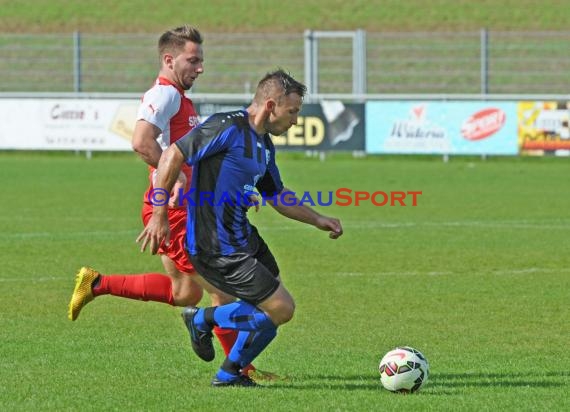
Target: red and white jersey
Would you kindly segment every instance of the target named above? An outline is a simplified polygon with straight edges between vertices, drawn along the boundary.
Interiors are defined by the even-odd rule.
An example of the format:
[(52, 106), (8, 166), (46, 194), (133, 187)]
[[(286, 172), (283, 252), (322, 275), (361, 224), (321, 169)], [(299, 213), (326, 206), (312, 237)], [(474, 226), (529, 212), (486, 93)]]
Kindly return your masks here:
[(137, 120), (144, 120), (158, 127), (162, 132), (157, 140), (163, 150), (187, 133), (199, 123), (199, 119), (192, 102), (189, 98), (185, 96), (184, 90), (178, 88), (166, 78), (158, 77), (154, 86), (145, 93), (137, 114)]
[[(158, 76), (154, 86), (145, 93), (143, 97), (137, 113), (137, 120), (144, 120), (158, 127), (162, 132), (157, 139), (157, 141), (163, 150), (185, 135), (199, 123), (199, 118), (192, 102), (187, 96), (186, 98), (184, 91), (165, 78)], [(153, 187), (153, 182), (155, 173), (155, 169), (149, 165), (149, 186), (144, 196), (145, 203), (150, 203), (148, 196)], [(188, 165), (183, 165), (183, 169), (188, 179), (188, 184), (187, 189), (191, 180), (191, 169)]]

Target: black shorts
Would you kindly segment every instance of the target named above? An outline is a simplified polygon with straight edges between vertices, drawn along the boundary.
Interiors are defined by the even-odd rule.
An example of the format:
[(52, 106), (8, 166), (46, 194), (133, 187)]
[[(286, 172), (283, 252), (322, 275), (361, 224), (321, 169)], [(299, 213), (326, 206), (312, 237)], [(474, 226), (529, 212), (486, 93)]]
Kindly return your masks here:
[(190, 256), (190, 260), (200, 275), (215, 287), (233, 296), (255, 305), (261, 303), (275, 292), (279, 285), (279, 269), (275, 258), (262, 238), (257, 235), (258, 248), (255, 254), (247, 253), (236, 253), (225, 256), (211, 256), (202, 254)]

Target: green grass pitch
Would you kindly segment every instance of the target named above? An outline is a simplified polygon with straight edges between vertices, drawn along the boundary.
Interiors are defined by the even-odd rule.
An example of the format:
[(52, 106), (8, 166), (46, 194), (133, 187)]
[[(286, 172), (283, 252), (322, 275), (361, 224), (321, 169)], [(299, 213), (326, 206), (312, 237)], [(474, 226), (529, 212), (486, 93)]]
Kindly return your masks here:
[[(211, 389), (208, 383), (222, 359), (220, 347), (214, 363), (203, 363), (193, 354), (177, 308), (110, 297), (100, 297), (86, 307), (77, 322), (67, 320), (66, 311), (76, 269), (88, 264), (105, 273), (131, 273), (161, 271), (159, 258), (140, 253), (134, 240), (141, 229), (140, 202), (146, 183), (146, 167), (132, 154), (96, 154), (91, 160), (72, 154), (0, 153), (1, 198), (0, 207), (0, 331), (0, 411), (122, 410), (270, 411), (474, 410), (569, 410), (570, 360), (568, 355), (570, 268), (568, 241), (570, 230), (567, 159), (504, 158), (500, 159), (452, 158), (448, 164), (431, 157), (369, 157), (357, 160), (338, 154), (324, 161), (286, 153), (278, 156), (285, 184), (298, 191), (328, 191), (343, 187), (365, 191), (422, 190), (417, 206), (376, 207), (372, 205), (317, 207), (321, 212), (342, 218), (346, 235), (337, 241), (328, 240), (327, 233), (284, 219), (267, 206), (251, 217), (279, 260), (283, 278), (298, 303), (295, 319), (281, 328), (275, 342), (255, 361), (258, 367), (288, 377), (259, 389)], [(394, 395), (380, 388), (377, 364), (383, 354), (399, 344), (420, 348), (430, 361), (431, 375), (427, 384), (417, 395)]]

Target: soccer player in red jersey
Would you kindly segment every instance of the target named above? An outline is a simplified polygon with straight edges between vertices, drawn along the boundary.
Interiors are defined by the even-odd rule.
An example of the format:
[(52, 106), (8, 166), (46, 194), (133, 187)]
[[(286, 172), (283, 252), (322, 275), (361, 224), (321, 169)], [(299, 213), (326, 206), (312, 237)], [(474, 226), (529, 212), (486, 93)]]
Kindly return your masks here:
[[(183, 26), (164, 32), (159, 39), (158, 46), (161, 67), (154, 85), (144, 95), (138, 111), (132, 142), (132, 147), (149, 166), (149, 186), (143, 198), (142, 219), (145, 227), (152, 215), (153, 199), (154, 177), (162, 151), (186, 134), (200, 122), (192, 102), (185, 94), (193, 85), (198, 76), (203, 73), (203, 62), (202, 35), (195, 27)], [(68, 316), (71, 321), (76, 320), (84, 306), (98, 296), (108, 294), (137, 300), (163, 302), (175, 306), (194, 306), (202, 299), (203, 289), (193, 278), (197, 275), (185, 250), (186, 224), (186, 205), (177, 205), (177, 194), (180, 188), (188, 190), (192, 172), (190, 166), (185, 166), (179, 176), (169, 201), (168, 217), (170, 226), (170, 242), (161, 244), (159, 251), (167, 275), (156, 273), (125, 275), (120, 274), (104, 275), (88, 267), (82, 267), (76, 276), (75, 288), (69, 306)], [(226, 353), (230, 351), (238, 333), (234, 330), (216, 328), (214, 331)], [(207, 290), (214, 307), (231, 302), (234, 298), (212, 287)], [(256, 369), (250, 364), (242, 373), (248, 373)]]

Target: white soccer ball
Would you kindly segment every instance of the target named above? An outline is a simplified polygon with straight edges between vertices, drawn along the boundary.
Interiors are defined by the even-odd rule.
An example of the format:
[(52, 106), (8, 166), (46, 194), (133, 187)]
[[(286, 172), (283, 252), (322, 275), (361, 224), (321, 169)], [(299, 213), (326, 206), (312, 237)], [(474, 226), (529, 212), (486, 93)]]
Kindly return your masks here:
[(419, 351), (410, 347), (405, 346), (403, 347), (398, 347), (388, 352), (381, 360), (379, 366), (379, 370), (382, 384), (385, 389), (394, 392), (399, 392), (410, 393), (418, 391), (427, 381), (429, 373), (429, 364), (425, 356)]

